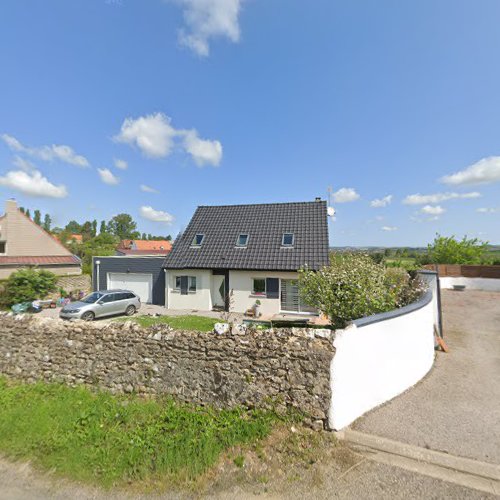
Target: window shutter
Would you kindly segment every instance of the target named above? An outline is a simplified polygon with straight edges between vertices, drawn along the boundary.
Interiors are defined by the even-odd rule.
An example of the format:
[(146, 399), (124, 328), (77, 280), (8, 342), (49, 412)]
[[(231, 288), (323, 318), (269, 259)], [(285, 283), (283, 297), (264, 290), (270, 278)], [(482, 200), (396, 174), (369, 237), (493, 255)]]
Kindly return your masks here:
[(279, 279), (277, 278), (266, 278), (266, 292), (267, 298), (274, 299), (278, 299), (279, 297)]
[(187, 295), (188, 293), (188, 276), (181, 276), (181, 294), (183, 295)]

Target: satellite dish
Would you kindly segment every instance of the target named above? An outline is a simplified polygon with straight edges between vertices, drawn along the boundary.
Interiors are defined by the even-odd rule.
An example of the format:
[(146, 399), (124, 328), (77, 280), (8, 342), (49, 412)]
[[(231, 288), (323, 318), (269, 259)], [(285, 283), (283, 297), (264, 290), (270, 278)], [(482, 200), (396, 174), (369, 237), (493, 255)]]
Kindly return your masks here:
[(336, 212), (336, 210), (332, 207), (331, 206), (327, 208), (327, 212), (328, 216), (333, 217), (335, 216)]

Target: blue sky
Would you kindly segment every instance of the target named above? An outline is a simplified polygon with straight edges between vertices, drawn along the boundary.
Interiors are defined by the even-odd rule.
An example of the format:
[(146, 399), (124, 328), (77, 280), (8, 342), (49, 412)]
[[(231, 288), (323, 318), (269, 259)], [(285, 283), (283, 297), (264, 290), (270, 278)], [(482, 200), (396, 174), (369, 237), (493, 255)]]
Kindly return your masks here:
[[(133, 214), (142, 232), (178, 234), (198, 205), (314, 200), (316, 196), (326, 197), (328, 185), (335, 193), (336, 221), (329, 223), (332, 245), (425, 245), (436, 233), (475, 236), (500, 244), (500, 29), (500, 3), (496, 0), (406, 0), (327, 0), (72, 0), (37, 1), (3, 0), (0, 7), (0, 198), (15, 197), (20, 204), (51, 213), (59, 226), (71, 219), (108, 219), (119, 211)], [(144, 192), (141, 184), (159, 192)]]

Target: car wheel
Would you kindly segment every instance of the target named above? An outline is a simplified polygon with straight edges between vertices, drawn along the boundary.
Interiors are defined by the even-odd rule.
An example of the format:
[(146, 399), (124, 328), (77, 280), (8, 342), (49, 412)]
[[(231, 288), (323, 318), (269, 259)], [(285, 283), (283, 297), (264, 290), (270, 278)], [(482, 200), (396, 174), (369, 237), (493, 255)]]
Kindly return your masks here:
[(135, 314), (136, 310), (135, 306), (131, 305), (127, 307), (125, 313), (128, 316), (133, 316), (131, 315)]
[(82, 320), (87, 321), (92, 321), (95, 319), (95, 315), (93, 312), (89, 311), (88, 311), (84, 313), (83, 314), (81, 317)]

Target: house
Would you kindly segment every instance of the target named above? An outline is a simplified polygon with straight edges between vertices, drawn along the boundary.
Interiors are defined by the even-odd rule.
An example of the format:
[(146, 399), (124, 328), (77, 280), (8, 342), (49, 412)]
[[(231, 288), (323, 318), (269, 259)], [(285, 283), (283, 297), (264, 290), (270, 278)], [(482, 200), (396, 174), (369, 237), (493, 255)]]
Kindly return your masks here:
[(116, 250), (116, 255), (162, 255), (164, 256), (168, 254), (172, 248), (172, 243), (167, 240), (160, 240), (156, 241), (150, 240), (122, 240)]
[(48, 270), (58, 275), (81, 275), (81, 262), (79, 258), (71, 254), (58, 240), (35, 223), (23, 213), (19, 209), (15, 200), (11, 199), (6, 202), (5, 214), (0, 217), (0, 279), (6, 279), (16, 270), (27, 267), (35, 267)]
[(177, 240), (164, 262), (166, 286), (165, 305), (170, 309), (212, 310), (217, 308), (237, 312), (246, 312), (259, 300), (261, 314), (272, 315), (279, 313), (310, 313), (315, 312), (300, 299), (297, 284), (298, 270), (306, 267), (315, 271), (329, 263), (327, 203), (318, 198), (312, 202), (281, 203), (225, 206), (199, 206), (185, 231)]
[(73, 242), (77, 244), (82, 244), (83, 242), (83, 236), (80, 234), (71, 234), (69, 237), (67, 242), (65, 243), (68, 244), (69, 244)]

